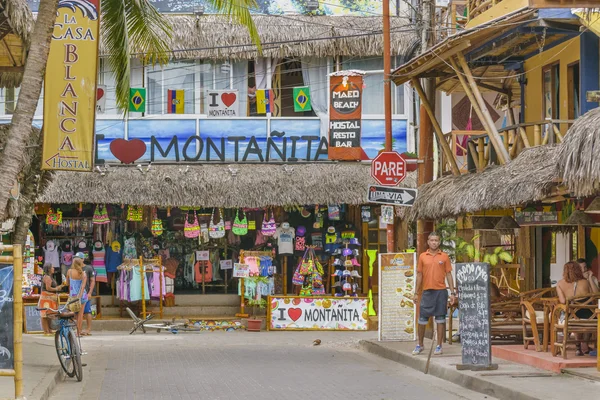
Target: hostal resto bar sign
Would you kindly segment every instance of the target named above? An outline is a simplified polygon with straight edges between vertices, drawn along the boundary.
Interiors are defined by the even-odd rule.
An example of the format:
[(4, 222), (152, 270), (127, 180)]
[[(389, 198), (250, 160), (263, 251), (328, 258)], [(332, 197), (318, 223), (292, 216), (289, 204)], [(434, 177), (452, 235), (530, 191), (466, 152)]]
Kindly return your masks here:
[(44, 120), (43, 131), (44, 137), (43, 148), (42, 169), (50, 170), (91, 171), (93, 167), (93, 153), (96, 98), (96, 83), (97, 77), (100, 0), (60, 0), (58, 4), (57, 17), (54, 27), (44, 82)]
[(329, 147), (328, 158), (335, 160), (360, 160), (362, 151), (361, 147), (362, 105), (362, 91), (363, 79), (361, 75), (353, 75), (349, 76), (330, 76), (330, 111), (329, 134)]

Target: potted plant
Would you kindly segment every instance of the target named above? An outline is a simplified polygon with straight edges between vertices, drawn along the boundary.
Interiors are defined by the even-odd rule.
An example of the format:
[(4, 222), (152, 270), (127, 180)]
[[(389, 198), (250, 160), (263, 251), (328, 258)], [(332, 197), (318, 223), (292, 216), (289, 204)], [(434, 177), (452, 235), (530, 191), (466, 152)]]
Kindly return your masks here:
[[(418, 157), (416, 153), (410, 152), (404, 152), (400, 155), (406, 160), (417, 160)], [(406, 163), (406, 170), (407, 172), (416, 171), (419, 164), (415, 163)]]
[(247, 321), (247, 331), (256, 332), (261, 332), (262, 322), (264, 320), (257, 315), (257, 309), (264, 309), (266, 306), (266, 300), (262, 298), (258, 299), (248, 299), (247, 304), (252, 307), (252, 315)]

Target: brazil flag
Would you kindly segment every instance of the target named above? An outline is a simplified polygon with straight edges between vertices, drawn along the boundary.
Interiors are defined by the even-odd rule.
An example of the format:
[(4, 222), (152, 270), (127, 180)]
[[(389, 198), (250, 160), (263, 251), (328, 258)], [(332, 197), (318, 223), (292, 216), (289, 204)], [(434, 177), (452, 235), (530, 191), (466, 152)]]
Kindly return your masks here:
[(309, 87), (293, 87), (294, 111), (299, 112), (310, 111), (312, 110), (311, 103), (310, 95), (310, 91)]
[(130, 112), (145, 112), (146, 90), (145, 88), (130, 88), (130, 92), (129, 109)]

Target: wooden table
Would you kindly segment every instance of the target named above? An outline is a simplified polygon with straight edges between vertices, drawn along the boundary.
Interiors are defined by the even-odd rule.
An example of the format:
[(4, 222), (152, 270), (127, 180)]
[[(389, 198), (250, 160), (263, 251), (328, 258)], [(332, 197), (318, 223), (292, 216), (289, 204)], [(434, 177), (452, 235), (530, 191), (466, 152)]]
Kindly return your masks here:
[(547, 353), (549, 344), (550, 332), (551, 316), (554, 309), (555, 305), (559, 303), (559, 297), (554, 297), (550, 298), (542, 298), (541, 301), (543, 304), (544, 321), (542, 350)]

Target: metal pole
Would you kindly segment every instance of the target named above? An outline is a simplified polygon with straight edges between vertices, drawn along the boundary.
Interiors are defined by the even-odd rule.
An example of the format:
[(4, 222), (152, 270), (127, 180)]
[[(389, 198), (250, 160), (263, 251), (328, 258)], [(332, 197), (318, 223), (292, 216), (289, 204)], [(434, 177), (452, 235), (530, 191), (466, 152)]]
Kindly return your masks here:
[(143, 257), (140, 257), (139, 260), (140, 270), (141, 286), (142, 318), (143, 319), (147, 318), (146, 317), (146, 311), (145, 292), (145, 287), (144, 283), (145, 275), (143, 259)]
[[(391, 58), (390, 19), (390, 11), (389, 0), (383, 0), (383, 59), (384, 95), (384, 108), (385, 130), (385, 151), (392, 151), (392, 120), (391, 115), (392, 111), (391, 102)], [(386, 242), (387, 252), (395, 252), (394, 224), (388, 224), (386, 230)]]
[(22, 279), (23, 271), (23, 263), (22, 246), (16, 243), (13, 247), (13, 272), (14, 276), (13, 295), (13, 302), (14, 322), (13, 326), (14, 356), (14, 366), (15, 374), (14, 378), (15, 390), (15, 398), (21, 398), (23, 395), (23, 360), (22, 343), (23, 321)]

